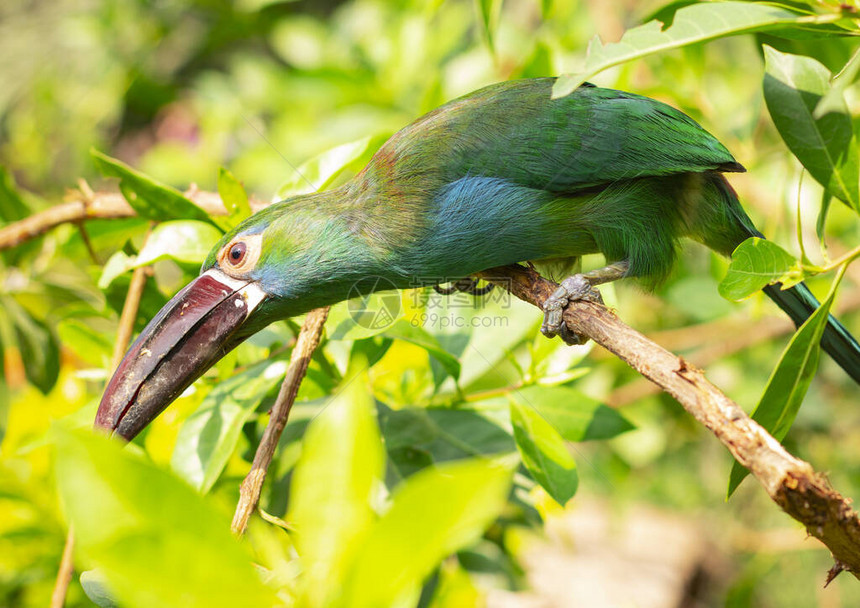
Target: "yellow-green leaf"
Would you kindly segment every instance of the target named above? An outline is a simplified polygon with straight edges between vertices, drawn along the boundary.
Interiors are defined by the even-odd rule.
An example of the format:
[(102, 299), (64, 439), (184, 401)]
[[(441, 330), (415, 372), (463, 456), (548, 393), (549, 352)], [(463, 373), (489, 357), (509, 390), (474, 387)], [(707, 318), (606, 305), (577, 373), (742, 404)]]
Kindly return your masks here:
[(160, 183), (117, 160), (92, 149), (91, 154), (104, 176), (120, 178), (120, 189), (127, 201), (140, 216), (159, 221), (178, 219), (192, 219), (207, 222), (212, 222), (208, 214), (174, 188)]
[(384, 462), (384, 454), (372, 400), (364, 374), (348, 377), (345, 389), (331, 398), (326, 408), (309, 426), (304, 438), (301, 456), (293, 475), (290, 493), (291, 500), (288, 519), (296, 528), (296, 545), (302, 562), (304, 597), (308, 606), (325, 606), (341, 593), (347, 569), (362, 546), (368, 529), (374, 518), (370, 503), (372, 491), (382, 477)]
[(235, 178), (231, 172), (222, 167), (219, 171), (218, 182), (218, 191), (228, 215), (224, 217), (216, 217), (212, 218), (222, 230), (228, 231), (252, 214), (247, 194), (241, 183)]
[(343, 171), (349, 167), (364, 163), (369, 156), (371, 137), (366, 137), (359, 140), (341, 145), (326, 151), (312, 158), (298, 167), (293, 176), (286, 180), (278, 189), (274, 201), (279, 201), (292, 196), (310, 193), (325, 189)]
[(585, 67), (581, 73), (560, 76), (553, 89), (553, 98), (562, 97), (569, 94), (589, 78), (608, 68), (655, 53), (732, 35), (768, 30), (799, 22), (809, 21), (809, 18), (783, 8), (762, 3), (728, 1), (724, 2), (701, 2), (676, 10), (671, 27), (665, 28), (660, 21), (655, 20), (626, 31), (619, 42), (604, 44), (596, 36), (589, 44)]
[[(779, 441), (785, 438), (795, 419), (818, 365), (821, 347), (820, 342), (829, 318), (829, 312), (835, 296), (837, 287), (842, 275), (840, 274), (835, 281), (827, 298), (797, 331), (787, 346), (769, 379), (763, 394), (751, 417)], [(729, 479), (728, 494), (729, 498), (748, 473), (747, 469), (735, 461)]]
[(283, 376), (287, 367), (286, 362), (264, 360), (220, 383), (208, 393), (198, 409), (186, 419), (179, 431), (171, 462), (173, 470), (201, 492), (208, 492), (218, 478), (234, 450), (244, 424), (251, 416), (257, 407)]
[(795, 258), (775, 243), (764, 239), (753, 237), (746, 240), (737, 247), (732, 255), (732, 260), (727, 274), (719, 285), (719, 292), (721, 296), (729, 300), (738, 301), (748, 297), (767, 285), (784, 279), (796, 266), (797, 262)]
[(416, 597), (422, 583), (446, 556), (475, 542), (504, 508), (511, 482), (511, 470), (497, 461), (477, 459), (449, 463), (422, 470), (406, 480), (394, 492), (391, 507), (376, 524), (366, 539), (351, 572), (344, 605), (368, 608), (396, 606), (406, 598)]
[(831, 74), (822, 64), (809, 57), (782, 53), (765, 45), (766, 71), (763, 85), (765, 100), (774, 123), (787, 146), (814, 178), (834, 196), (860, 213), (860, 191), (857, 183), (860, 178), (860, 154), (856, 137), (853, 132), (852, 118), (847, 106), (841, 96), (828, 98), (827, 111), (816, 117), (816, 109), (831, 89)]
[(575, 461), (568, 451), (564, 441), (557, 431), (537, 412), (531, 406), (512, 400), (510, 408), (510, 415), (514, 430), (514, 435), (523, 463), (534, 478), (549, 494), (557, 502), (563, 506), (576, 492), (578, 485), (578, 475)]
[(194, 264), (202, 264), (211, 249), (220, 238), (222, 234), (220, 230), (209, 223), (192, 220), (178, 220), (164, 222), (155, 227), (132, 265), (136, 267), (147, 265), (164, 258), (170, 258), (179, 262)]
[(229, 518), (180, 480), (126, 450), (118, 443), (88, 432), (70, 432), (57, 428), (54, 432), (56, 451), (55, 465), (57, 482), (69, 518), (74, 526), (76, 548), (85, 563), (96, 567), (123, 606), (147, 608), (154, 606), (184, 608), (200, 607), (271, 606), (275, 604), (274, 593), (262, 583), (249, 556), (229, 532)]

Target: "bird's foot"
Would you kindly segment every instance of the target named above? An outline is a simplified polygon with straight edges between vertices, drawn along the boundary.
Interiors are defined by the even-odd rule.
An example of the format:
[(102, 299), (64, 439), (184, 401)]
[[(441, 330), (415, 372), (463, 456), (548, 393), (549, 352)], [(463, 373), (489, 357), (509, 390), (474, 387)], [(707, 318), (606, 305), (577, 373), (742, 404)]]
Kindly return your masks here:
[(544, 335), (551, 338), (557, 335), (568, 345), (578, 345), (583, 344), (587, 341), (587, 337), (571, 331), (564, 322), (563, 315), (564, 310), (570, 302), (579, 301), (585, 301), (603, 304), (602, 296), (598, 290), (593, 287), (588, 277), (582, 274), (576, 274), (563, 280), (558, 288), (543, 304), (543, 308), (545, 315), (541, 330)]
[(450, 295), (456, 292), (468, 293), (474, 296), (479, 297), (485, 295), (494, 289), (494, 283), (488, 283), (482, 287), (478, 287), (479, 279), (471, 278), (464, 278), (453, 282), (448, 285), (443, 287), (440, 283), (433, 286), (434, 290), (441, 295)]

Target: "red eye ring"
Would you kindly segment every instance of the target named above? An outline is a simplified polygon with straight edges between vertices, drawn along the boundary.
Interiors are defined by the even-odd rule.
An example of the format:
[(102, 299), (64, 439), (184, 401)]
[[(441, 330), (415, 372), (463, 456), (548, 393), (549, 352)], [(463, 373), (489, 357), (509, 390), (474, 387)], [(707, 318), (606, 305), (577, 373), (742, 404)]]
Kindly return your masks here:
[(229, 262), (233, 265), (240, 265), (246, 254), (247, 248), (245, 243), (240, 241), (231, 246), (227, 258)]

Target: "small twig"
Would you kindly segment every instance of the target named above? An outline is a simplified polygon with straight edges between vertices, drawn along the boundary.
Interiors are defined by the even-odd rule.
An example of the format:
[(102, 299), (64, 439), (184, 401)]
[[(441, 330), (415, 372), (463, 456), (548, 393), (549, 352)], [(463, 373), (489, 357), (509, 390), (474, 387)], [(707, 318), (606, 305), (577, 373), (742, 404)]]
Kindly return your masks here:
[[(648, 339), (622, 322), (605, 307), (580, 300), (568, 306), (563, 318), (571, 331), (590, 338), (623, 360), (638, 372), (670, 394), (695, 418), (713, 433), (729, 450), (738, 462), (750, 470), (777, 504), (789, 515), (804, 525), (809, 533), (829, 548), (840, 569), (846, 569), (860, 579), (860, 520), (847, 499), (831, 488), (824, 476), (815, 472), (811, 465), (795, 457), (740, 408), (705, 378), (702, 371)], [(516, 265), (487, 270), (479, 275), (507, 289), (515, 296), (539, 307), (557, 286), (529, 269)]]
[[(81, 236), (90, 257), (97, 266), (100, 262), (90, 239), (83, 220), (76, 222)], [(95, 195), (88, 183), (85, 179), (81, 178), (78, 181), (79, 190), (82, 196), (81, 201), (83, 205), (85, 214)]]
[(72, 578), (73, 567), (74, 534), (72, 525), (70, 524), (57, 576), (51, 598), (50, 608), (62, 608), (64, 604), (68, 588)]
[(100, 265), (101, 263), (96, 253), (91, 240), (83, 222), (76, 222), (77, 226), (83, 242), (91, 259), (95, 265)]
[[(117, 335), (111, 362), (111, 369), (116, 370), (130, 341), (147, 277), (150, 271), (150, 267), (140, 267), (134, 270), (118, 324)], [(73, 562), (74, 536), (73, 528), (70, 524), (61, 561), (52, 595), (50, 608), (62, 608), (64, 604), (69, 585), (71, 581), (74, 566)], [(145, 237), (148, 238), (151, 228)]]
[[(118, 321), (117, 336), (111, 362), (111, 369), (115, 370), (119, 365), (131, 339), (147, 276), (151, 275), (151, 269), (148, 265), (134, 269), (124, 304)], [(143, 240), (141, 248), (145, 245), (155, 225), (151, 224)]]
[(267, 522), (277, 526), (289, 532), (294, 532), (295, 528), (290, 524), (284, 520), (267, 512), (263, 509), (258, 507), (257, 510), (263, 520)]
[[(80, 191), (74, 191), (69, 194), (67, 201), (0, 228), (0, 250), (11, 248), (43, 234), (60, 225), (67, 223), (79, 223), (92, 219), (112, 219), (133, 217), (137, 214), (120, 193), (108, 192), (87, 193)], [(194, 191), (189, 198), (206, 212), (213, 215), (226, 215), (226, 210), (217, 193), (201, 191)], [(252, 199), (250, 202), (252, 210), (256, 211), (266, 206), (266, 203)]]
[(813, 272), (820, 273), (825, 273), (836, 269), (844, 264), (848, 263), (859, 257), (860, 257), (860, 246), (859, 246), (843, 254), (843, 255), (822, 267), (813, 265), (803, 267)]
[(312, 356), (319, 343), (323, 326), (328, 315), (329, 307), (312, 310), (306, 317), (290, 359), (290, 364), (271, 412), (270, 419), (256, 452), (251, 469), (240, 487), (240, 496), (231, 527), (234, 534), (241, 535), (245, 532), (251, 515), (257, 507), (265, 478), (286, 423), (300, 385)]
[(151, 272), (151, 268), (147, 266), (137, 267), (133, 272), (128, 291), (118, 325), (117, 335), (112, 358), (112, 369), (116, 369), (126, 351), (133, 332), (141, 298), (145, 287), (147, 277)]

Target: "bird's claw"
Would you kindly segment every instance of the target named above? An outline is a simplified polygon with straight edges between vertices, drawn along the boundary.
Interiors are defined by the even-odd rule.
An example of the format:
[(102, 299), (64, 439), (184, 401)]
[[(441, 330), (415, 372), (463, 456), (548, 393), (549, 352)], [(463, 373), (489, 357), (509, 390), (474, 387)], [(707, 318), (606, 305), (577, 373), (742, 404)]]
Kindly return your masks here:
[(570, 330), (564, 322), (563, 317), (564, 310), (571, 301), (585, 301), (603, 304), (602, 297), (598, 290), (594, 288), (586, 277), (582, 274), (577, 274), (563, 280), (557, 290), (547, 298), (543, 305), (545, 316), (540, 330), (545, 336), (551, 338), (557, 335), (568, 345), (579, 345), (586, 342), (588, 338)]

